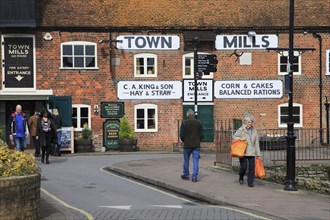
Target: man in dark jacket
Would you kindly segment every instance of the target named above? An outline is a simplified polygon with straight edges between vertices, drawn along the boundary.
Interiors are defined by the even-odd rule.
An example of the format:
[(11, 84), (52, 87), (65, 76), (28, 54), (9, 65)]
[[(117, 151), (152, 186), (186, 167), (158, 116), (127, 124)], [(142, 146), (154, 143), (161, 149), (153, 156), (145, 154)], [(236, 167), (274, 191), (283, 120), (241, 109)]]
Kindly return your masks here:
[(26, 140), (29, 136), (28, 121), (26, 115), (22, 112), (22, 108), (21, 105), (17, 105), (16, 108), (15, 112), (10, 116), (9, 123), (10, 133), (9, 137), (11, 141), (14, 141), (15, 145), (17, 151), (24, 151), (26, 148)]
[(199, 167), (200, 147), (200, 143), (203, 137), (203, 129), (201, 121), (197, 120), (195, 117), (194, 111), (190, 108), (187, 112), (187, 117), (182, 123), (180, 129), (180, 137), (183, 143), (184, 143), (183, 150), (184, 161), (183, 166), (183, 175), (180, 176), (184, 180), (189, 180), (189, 164), (190, 156), (192, 153), (193, 165), (192, 181), (197, 183), (198, 171)]

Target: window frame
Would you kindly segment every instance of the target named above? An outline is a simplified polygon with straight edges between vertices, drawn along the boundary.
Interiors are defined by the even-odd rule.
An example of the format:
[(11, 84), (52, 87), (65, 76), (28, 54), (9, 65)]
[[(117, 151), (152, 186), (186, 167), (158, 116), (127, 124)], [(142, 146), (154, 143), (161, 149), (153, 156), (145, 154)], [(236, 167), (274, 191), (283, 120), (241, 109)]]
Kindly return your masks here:
[(326, 50), (326, 75), (330, 75), (330, 49), (328, 50)]
[[(134, 54), (134, 77), (141, 78), (153, 78), (158, 76), (157, 54), (145, 53)], [(144, 72), (147, 74), (138, 74), (137, 71), (137, 59), (139, 58), (143, 58), (146, 65), (144, 65)], [(148, 68), (147, 59), (149, 58), (153, 58), (154, 60), (154, 74), (148, 74)]]
[[(187, 53), (182, 56), (182, 75), (183, 79), (193, 79), (194, 77), (194, 53)], [(188, 75), (186, 75), (186, 62), (185, 64), (186, 58), (190, 59), (192, 65), (190, 66), (190, 70), (192, 74)], [(203, 72), (202, 79), (213, 79), (214, 75), (214, 72), (210, 72), (210, 75), (204, 75), (204, 73)], [(213, 55), (212, 54), (204, 52), (198, 52), (198, 54), (211, 55)]]
[[(299, 128), (303, 127), (303, 105), (299, 103), (293, 103), (293, 107), (298, 107), (300, 108), (300, 112), (299, 125), (298, 123), (294, 123), (294, 127), (299, 127)], [(278, 127), (281, 128), (287, 127), (287, 124), (285, 123), (281, 123), (281, 107), (288, 107), (288, 103), (283, 103), (279, 105), (278, 106)]]
[[(97, 44), (93, 42), (83, 41), (68, 41), (70, 42), (65, 42), (61, 43), (61, 52), (60, 65), (60, 69), (70, 69), (68, 70), (75, 69), (81, 69), (83, 70), (88, 69), (86, 70), (93, 69), (99, 69), (98, 65), (97, 52)], [(67, 56), (65, 55), (63, 55), (63, 46), (68, 46), (66, 45), (72, 46), (74, 49), (74, 46), (83, 46), (85, 52), (85, 47), (88, 46), (94, 46), (94, 50), (95, 66), (93, 67), (86, 67), (85, 58), (88, 57), (94, 57), (90, 55), (85, 56), (87, 55), (85, 54), (81, 56), (84, 58), (84, 67), (74, 67), (76, 66), (71, 67), (67, 67), (63, 66), (63, 57)], [(75, 57), (73, 53), (72, 55), (73, 61)], [(73, 52), (74, 54), (74, 50), (73, 48)], [(79, 57), (81, 57), (80, 54)], [(73, 64), (74, 66), (74, 61)]]
[[(139, 104), (134, 106), (134, 131), (137, 132), (158, 132), (158, 105), (154, 104)], [(145, 116), (144, 117), (144, 124), (146, 125), (148, 124), (148, 120), (147, 113), (148, 109), (154, 109), (155, 111), (155, 128), (153, 129), (143, 128), (145, 129), (138, 129), (137, 126), (138, 125), (137, 120), (137, 110), (140, 109), (144, 109)]]
[[(285, 75), (289, 73), (287, 71), (283, 72), (281, 72), (281, 57), (284, 56), (288, 57), (289, 56), (289, 52), (287, 51), (283, 51), (280, 53), (278, 53), (278, 75)], [(301, 57), (301, 53), (300, 55), (299, 51), (294, 51), (294, 56), (298, 56), (298, 70), (300, 71), (296, 72), (293, 72), (293, 75), (301, 75), (302, 73)]]
[[(83, 127), (84, 126), (80, 124), (81, 118), (80, 113), (81, 115), (81, 113), (80, 109), (83, 108), (88, 108), (88, 128), (91, 129), (91, 107), (90, 105), (82, 104), (73, 104), (72, 106), (72, 115), (74, 111), (73, 110), (75, 108), (77, 108), (77, 128), (74, 127), (74, 131), (82, 131)], [(72, 116), (72, 123), (74, 119)], [(79, 112), (78, 110), (79, 108)]]

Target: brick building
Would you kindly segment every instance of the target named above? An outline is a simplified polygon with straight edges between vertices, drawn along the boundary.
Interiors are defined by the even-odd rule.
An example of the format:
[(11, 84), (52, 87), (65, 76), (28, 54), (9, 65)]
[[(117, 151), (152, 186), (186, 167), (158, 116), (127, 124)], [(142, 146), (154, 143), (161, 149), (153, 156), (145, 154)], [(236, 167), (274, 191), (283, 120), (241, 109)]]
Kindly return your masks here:
[[(92, 1), (56, 0), (41, 1), (25, 0), (0, 1), (0, 24), (2, 68), (0, 76), (2, 80), (0, 87), (0, 124), (5, 124), (11, 112), (18, 103), (22, 105), (25, 112), (30, 115), (38, 108), (59, 108), (66, 127), (73, 126), (76, 134), (80, 131), (85, 123), (92, 129), (94, 146), (98, 149), (103, 145), (104, 130), (103, 124), (108, 118), (101, 117), (102, 103), (123, 103), (124, 110), (135, 133), (141, 150), (171, 150), (173, 143), (178, 142), (178, 127), (187, 109), (194, 106), (193, 91), (193, 50), (192, 39), (197, 36), (200, 40), (198, 50), (200, 54), (213, 54), (217, 56), (218, 63), (216, 72), (204, 73), (198, 85), (199, 92), (198, 113), (205, 126), (206, 137), (204, 145), (214, 149), (214, 133), (219, 121), (227, 119), (241, 119), (246, 112), (251, 112), (256, 118), (257, 128), (277, 128), (286, 127), (288, 98), (285, 92), (284, 76), (289, 52), (280, 48), (288, 48), (289, 0), (267, 1), (256, 0), (248, 2), (241, 0), (226, 1), (228, 0), (210, 1), (192, 0), (188, 1), (174, 0), (164, 1), (116, 0)], [(295, 51), (294, 76), (294, 115), (295, 127), (310, 128), (319, 128), (321, 122), (325, 128), (325, 96), (330, 96), (330, 2), (325, 0), (307, 0), (295, 2), (295, 21), (294, 44), (295, 48), (314, 48), (314, 51)], [(320, 38), (322, 43), (321, 59), (319, 59), (320, 45)], [(319, 110), (322, 105), (322, 119)]]

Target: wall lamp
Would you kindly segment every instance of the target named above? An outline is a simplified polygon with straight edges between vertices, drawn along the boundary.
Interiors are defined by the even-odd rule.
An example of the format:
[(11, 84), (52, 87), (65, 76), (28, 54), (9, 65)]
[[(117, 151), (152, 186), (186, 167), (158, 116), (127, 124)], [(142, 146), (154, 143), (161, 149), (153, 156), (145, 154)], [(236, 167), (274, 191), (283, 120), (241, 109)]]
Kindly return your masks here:
[(256, 32), (254, 31), (249, 31), (248, 34), (249, 37), (256, 36)]

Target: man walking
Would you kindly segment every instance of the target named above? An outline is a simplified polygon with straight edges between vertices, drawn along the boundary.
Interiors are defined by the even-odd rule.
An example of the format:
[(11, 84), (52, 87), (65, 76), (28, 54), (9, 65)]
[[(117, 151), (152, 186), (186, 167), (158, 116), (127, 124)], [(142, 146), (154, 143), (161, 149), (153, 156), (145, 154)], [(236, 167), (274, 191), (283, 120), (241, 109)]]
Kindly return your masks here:
[(203, 137), (203, 129), (201, 121), (196, 119), (195, 116), (194, 111), (190, 108), (187, 112), (187, 117), (182, 123), (180, 129), (180, 137), (183, 143), (184, 143), (183, 148), (184, 163), (183, 164), (183, 175), (180, 176), (184, 180), (189, 180), (189, 164), (190, 156), (192, 153), (193, 167), (192, 180), (193, 182), (197, 182), (198, 173), (199, 167), (200, 147), (200, 143)]
[(9, 123), (10, 133), (9, 137), (11, 141), (14, 141), (15, 145), (17, 151), (24, 151), (26, 148), (26, 139), (28, 138), (29, 134), (28, 123), (26, 115), (22, 112), (22, 108), (21, 105), (17, 105), (16, 108), (15, 112), (10, 116)]
[(38, 112), (40, 111), (35, 111), (34, 115), (30, 117), (28, 122), (30, 130), (30, 134), (35, 147), (35, 152), (34, 156), (36, 157), (40, 157), (41, 155), (39, 142), (40, 141), (36, 140), (36, 135), (37, 125), (40, 113)]

